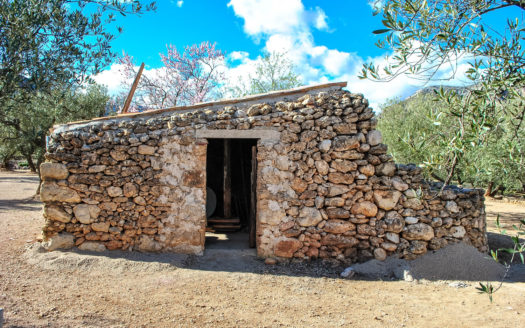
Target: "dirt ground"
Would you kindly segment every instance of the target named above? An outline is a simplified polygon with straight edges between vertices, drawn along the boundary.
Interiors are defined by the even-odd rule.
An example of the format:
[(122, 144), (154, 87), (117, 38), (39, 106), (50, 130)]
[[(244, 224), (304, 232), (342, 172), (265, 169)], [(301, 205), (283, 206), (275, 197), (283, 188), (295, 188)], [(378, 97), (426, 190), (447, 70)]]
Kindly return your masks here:
[[(342, 269), (318, 262), (305, 266), (300, 264), (269, 266), (254, 258), (253, 250), (245, 249), (234, 250), (212, 247), (201, 257), (161, 254), (114, 253), (90, 254), (77, 251), (47, 253), (35, 245), (43, 222), (40, 203), (30, 198), (36, 188), (37, 177), (27, 173), (0, 172), (0, 308), (4, 309), (4, 326), (9, 327), (239, 327), (350, 327), (525, 327), (525, 283), (505, 283), (495, 295), (492, 305), (486, 296), (476, 293), (477, 281), (460, 282), (420, 280), (416, 281), (347, 280), (337, 277)], [(487, 210), (493, 239), (502, 240), (495, 232), (494, 222), (496, 213), (502, 213), (502, 223), (507, 224), (525, 216), (525, 205), (487, 201)]]

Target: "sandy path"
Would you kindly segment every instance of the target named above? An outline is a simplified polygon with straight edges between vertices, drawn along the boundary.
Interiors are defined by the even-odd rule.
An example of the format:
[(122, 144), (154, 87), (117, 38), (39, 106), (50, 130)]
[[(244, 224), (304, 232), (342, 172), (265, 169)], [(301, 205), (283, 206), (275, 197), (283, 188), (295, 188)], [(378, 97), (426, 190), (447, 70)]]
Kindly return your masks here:
[(485, 202), (486, 204), (487, 220), (489, 224), (488, 229), (489, 232), (498, 232), (496, 226), (496, 219), (499, 214), (501, 227), (511, 230), (512, 225), (519, 225), (520, 221), (521, 220), (525, 219), (525, 201), (521, 201), (513, 203), (501, 200), (490, 199)]
[[(495, 302), (491, 305), (485, 295), (479, 295), (475, 289), (477, 282), (467, 282), (466, 288), (456, 288), (443, 281), (421, 281), (417, 282), (344, 280), (333, 277), (335, 270), (315, 268), (307, 270), (299, 266), (289, 268), (264, 266), (261, 262), (251, 259), (240, 259), (235, 263), (202, 263), (207, 257), (201, 258), (161, 255), (143, 255), (122, 259), (106, 254), (91, 256), (57, 252), (55, 262), (34, 263), (34, 257), (24, 249), (36, 240), (43, 221), (40, 214), (41, 204), (28, 198), (36, 187), (36, 178), (32, 175), (0, 172), (0, 307), (5, 308), (6, 327), (177, 327), (181, 326), (210, 327), (246, 326), (251, 327), (348, 327), (525, 327), (525, 283), (507, 283), (495, 296)], [(506, 203), (504, 213), (525, 213), (525, 207)], [(501, 208), (488, 204), (487, 209), (491, 214)]]

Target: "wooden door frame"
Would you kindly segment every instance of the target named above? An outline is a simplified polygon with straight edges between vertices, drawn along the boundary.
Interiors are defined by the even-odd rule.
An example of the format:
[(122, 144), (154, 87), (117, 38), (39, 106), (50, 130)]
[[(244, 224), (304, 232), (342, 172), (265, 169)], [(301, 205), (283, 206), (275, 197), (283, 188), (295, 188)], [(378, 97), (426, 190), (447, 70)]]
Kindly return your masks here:
[(249, 227), (249, 248), (257, 248), (257, 239), (256, 235), (257, 219), (257, 176), (257, 147), (258, 139), (256, 145), (252, 146), (251, 153), (252, 153), (251, 160), (251, 169), (250, 180), (251, 186), (250, 204)]
[[(206, 140), (211, 139), (221, 139), (224, 141), (224, 145), (223, 168), (226, 179), (227, 180), (231, 178), (231, 165), (227, 164), (229, 160), (231, 147), (230, 146), (230, 141), (236, 139), (251, 140), (255, 140), (255, 145), (251, 146), (250, 153), (251, 151), (251, 162), (250, 185), (250, 190), (251, 188), (249, 215), (248, 219), (249, 237), (248, 244), (250, 248), (257, 248), (257, 189), (258, 177), (257, 170), (258, 164), (257, 157), (258, 145), (261, 138), (259, 137), (248, 137), (246, 134), (241, 137), (234, 137), (219, 135), (214, 135), (212, 136), (205, 136)], [(226, 190), (226, 186), (231, 188), (231, 181), (224, 181), (223, 184), (224, 189), (223, 192), (224, 205), (225, 211), (231, 212), (231, 208), (227, 204), (227, 198), (231, 197), (231, 190)], [(208, 167), (208, 157), (206, 154), (206, 173)], [(206, 187), (208, 178), (207, 173), (206, 175)], [(205, 225), (207, 227), (207, 216)], [(208, 147), (209, 143), (205, 146)]]

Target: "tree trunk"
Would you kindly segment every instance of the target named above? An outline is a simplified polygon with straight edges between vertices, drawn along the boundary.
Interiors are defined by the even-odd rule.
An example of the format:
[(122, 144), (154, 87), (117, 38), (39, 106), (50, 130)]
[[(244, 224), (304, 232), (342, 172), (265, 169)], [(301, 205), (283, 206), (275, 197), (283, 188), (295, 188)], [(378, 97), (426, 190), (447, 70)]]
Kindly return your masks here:
[(490, 181), (488, 185), (486, 190), (485, 194), (486, 198), (487, 196), (491, 196), (494, 183), (495, 182)]
[(440, 182), (444, 182), (444, 179), (440, 177), (436, 174), (432, 172), (431, 175), (432, 177)]
[(32, 172), (36, 173), (37, 171), (36, 167), (34, 163), (31, 155), (25, 155), (25, 157), (28, 163), (28, 165), (31, 171)]
[(42, 179), (40, 173), (40, 165), (43, 161), (44, 160), (44, 156), (42, 152), (41, 152), (38, 157), (37, 162), (37, 171), (39, 178), (39, 183), (36, 191), (36, 195), (40, 195), (40, 192), (42, 183)]
[(495, 197), (497, 194), (497, 193), (501, 191), (501, 193), (503, 193), (505, 189), (502, 185), (498, 185), (491, 193), (490, 195), (491, 197)]
[(40, 173), (39, 176), (39, 182), (38, 187), (37, 187), (35, 196), (40, 195), (41, 188), (42, 184), (42, 180), (40, 176)]
[(7, 170), (11, 170), (14, 168), (12, 167), (11, 166), (10, 161), (14, 156), (16, 152), (13, 152), (8, 154), (3, 158), (2, 163), (3, 161), (3, 167)]
[(458, 185), (462, 185), (463, 183), (463, 181), (461, 177), (461, 173), (462, 173), (460, 168), (456, 168), (455, 172), (456, 180), (458, 184)]
[(40, 153), (37, 159), (36, 169), (38, 174), (40, 175), (40, 166), (44, 160), (44, 156), (43, 153)]

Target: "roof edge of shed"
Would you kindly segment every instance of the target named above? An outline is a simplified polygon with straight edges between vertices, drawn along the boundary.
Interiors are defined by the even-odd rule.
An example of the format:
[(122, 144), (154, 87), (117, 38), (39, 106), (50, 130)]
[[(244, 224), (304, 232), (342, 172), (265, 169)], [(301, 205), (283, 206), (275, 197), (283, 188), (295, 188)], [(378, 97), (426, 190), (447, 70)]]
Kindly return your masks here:
[(238, 98), (214, 101), (195, 104), (194, 105), (173, 107), (168, 108), (147, 110), (143, 112), (119, 114), (111, 116), (98, 117), (88, 120), (75, 121), (53, 126), (55, 128), (79, 124), (84, 124), (92, 122), (123, 118), (145, 117), (168, 112), (183, 111), (218, 106), (232, 105), (234, 104), (250, 102), (265, 99), (277, 98), (304, 93), (311, 91), (335, 88), (336, 87), (342, 88), (347, 86), (347, 82), (333, 82), (331, 83), (327, 83), (300, 87), (291, 89), (275, 91)]

